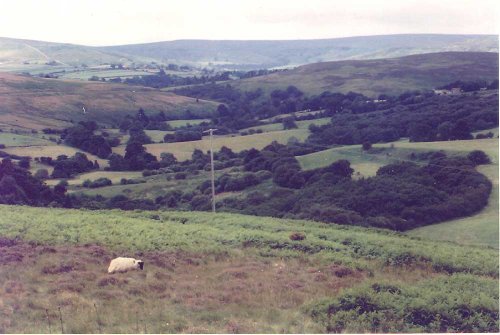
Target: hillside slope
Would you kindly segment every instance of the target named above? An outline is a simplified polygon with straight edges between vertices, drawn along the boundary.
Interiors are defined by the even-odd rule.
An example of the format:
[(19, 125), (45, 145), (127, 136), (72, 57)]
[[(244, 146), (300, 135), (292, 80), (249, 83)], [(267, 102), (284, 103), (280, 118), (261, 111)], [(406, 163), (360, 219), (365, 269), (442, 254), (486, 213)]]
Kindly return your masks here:
[[(300, 221), (207, 212), (89, 211), (0, 205), (0, 289), (4, 314), (0, 321), (1, 333), (26, 333), (59, 331), (59, 324), (68, 333), (200, 333), (331, 333), (333, 327), (339, 332), (355, 333), (391, 331), (401, 333), (442, 331), (465, 332), (498, 332), (498, 253), (492, 249), (465, 247), (450, 243), (414, 239), (393, 232)], [(106, 273), (109, 261), (118, 255), (128, 255), (145, 261), (144, 270), (110, 275)], [(343, 309), (328, 308), (340, 303)], [(302, 233), (303, 239), (292, 239)]]
[(397, 58), (365, 60), (356, 60), (318, 63), (301, 66), (292, 70), (237, 81), (232, 84), (237, 88), (244, 90), (254, 90), (259, 87), (269, 91), (276, 89), (283, 89), (290, 85), (294, 85), (308, 94), (318, 94), (324, 91), (340, 92), (345, 93), (350, 91), (362, 93), (368, 96), (376, 96), (383, 93), (393, 95), (402, 93), (407, 90), (430, 89), (459, 80), (465, 81), (482, 80), (490, 81), (498, 78), (498, 53), (482, 52), (443, 52), (408, 56)]
[(233, 40), (183, 40), (143, 44), (106, 47), (98, 49), (127, 55), (131, 55), (158, 59), (162, 61), (186, 61), (219, 64), (231, 67), (245, 66), (250, 67), (266, 67), (293, 66), (316, 62), (351, 59), (366, 59), (396, 57), (407, 55), (443, 51), (498, 51), (498, 37), (493, 35), (447, 35), (411, 34), (405, 35), (368, 36), (311, 40), (243, 41)]
[[(174, 94), (153, 89), (116, 84), (93, 82), (86, 82), (36, 78), (16, 75), (5, 73), (0, 73), (0, 98), (2, 102), (0, 109), (0, 127), (6, 128), (17, 127), (32, 129), (41, 129), (47, 127), (62, 127), (67, 125), (69, 121), (92, 120), (110, 125), (118, 122), (125, 114), (136, 113), (138, 109), (142, 108), (148, 112), (158, 112), (163, 111), (167, 114), (181, 115), (187, 108), (193, 112), (207, 113), (216, 108), (215, 103), (179, 96)], [(85, 106), (86, 113), (82, 113)]]
[(116, 55), (110, 52), (105, 52), (94, 47), (64, 43), (59, 43), (31, 40), (17, 39), (0, 37), (0, 68), (8, 69), (10, 67), (17, 65), (28, 65), (43, 64), (53, 61), (58, 65), (69, 66), (80, 66), (83, 64), (90, 66), (106, 63), (129, 63), (140, 59), (140, 57), (134, 57), (134, 59), (120, 55)]
[(396, 57), (414, 54), (449, 51), (485, 51), (498, 52), (498, 35), (449, 35), (427, 34), (407, 34), (405, 35), (389, 35), (310, 40), (277, 40), (273, 41), (255, 40), (182, 40), (115, 46), (97, 47), (69, 44), (7, 38), (0, 37), (0, 70), (20, 72), (31, 70), (52, 61), (51, 67), (69, 68), (75, 66), (94, 66), (106, 63), (121, 63), (125, 64), (154, 62), (167, 64), (172, 63), (226, 68), (255, 69), (274, 67), (287, 67), (316, 62), (352, 59), (366, 59)]

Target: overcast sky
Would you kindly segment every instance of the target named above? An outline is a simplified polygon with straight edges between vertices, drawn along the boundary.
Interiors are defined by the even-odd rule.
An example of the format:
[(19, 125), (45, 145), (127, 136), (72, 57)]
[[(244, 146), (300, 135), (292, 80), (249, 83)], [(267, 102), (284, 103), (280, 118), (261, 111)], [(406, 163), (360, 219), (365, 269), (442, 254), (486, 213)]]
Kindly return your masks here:
[(388, 34), (415, 33), (476, 34), (499, 34), (499, 22), (500, 0), (327, 0), (183, 0), (178, 1), (158, 0), (38, 0), (34, 1), (20, 0), (0, 0), (0, 36), (90, 45), (111, 45), (183, 39), (309, 39)]

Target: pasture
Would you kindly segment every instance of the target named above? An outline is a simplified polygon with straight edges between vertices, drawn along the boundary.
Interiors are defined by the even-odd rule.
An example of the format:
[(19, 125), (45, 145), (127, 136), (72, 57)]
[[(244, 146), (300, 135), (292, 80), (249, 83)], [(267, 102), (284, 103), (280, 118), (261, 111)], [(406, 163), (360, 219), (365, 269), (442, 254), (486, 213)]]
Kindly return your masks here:
[(49, 135), (45, 135), (46, 139), (42, 138), (42, 135), (34, 134), (21, 134), (6, 132), (0, 132), (0, 143), (8, 147), (30, 146), (37, 145), (54, 145), (54, 142), (48, 140)]
[[(260, 129), (264, 132), (268, 132), (284, 130), (283, 125), (282, 123), (272, 123), (268, 124), (257, 126), (247, 128), (240, 130), (240, 133), (245, 131), (247, 132), (250, 130), (256, 130)], [(329, 118), (320, 118), (318, 119), (298, 121), (295, 122), (297, 126), (298, 129), (308, 129), (308, 127), (312, 124), (314, 124), (318, 126), (323, 125), (329, 123), (331, 119)]]
[(351, 166), (355, 171), (357, 177), (367, 177), (375, 175), (378, 168), (386, 164), (379, 156), (370, 155), (362, 150), (361, 145), (354, 145), (350, 146), (345, 146), (333, 148), (305, 155), (296, 157), (300, 164), (302, 169), (306, 170), (318, 168), (326, 166), (338, 160), (344, 159), (349, 160)]
[[(73, 156), (77, 152), (83, 152), (79, 149), (63, 145), (44, 145), (42, 146), (14, 147), (7, 148), (2, 151), (8, 152), (6, 153), (22, 156), (29, 156), (33, 158), (38, 157), (51, 157), (55, 159), (60, 155)], [(93, 161), (97, 160), (100, 166), (103, 167), (108, 166), (108, 161), (88, 153), (85, 153), (88, 159)]]
[(177, 128), (184, 127), (190, 125), (197, 125), (204, 122), (209, 122), (212, 120), (208, 119), (186, 119), (182, 120), (177, 120), (167, 121), (167, 125), (168, 124), (173, 128)]
[[(7, 333), (46, 333), (50, 332), (103, 333), (238, 332), (249, 333), (262, 332), (309, 333), (328, 332), (330, 321), (326, 323), (320, 310), (326, 299), (341, 299), (349, 289), (356, 291), (387, 284), (407, 290), (415, 286), (436, 286), (447, 292), (460, 291), (466, 283), (475, 287), (472, 295), (458, 295), (456, 303), (449, 305), (443, 302), (436, 308), (444, 314), (463, 303), (471, 307), (473, 315), (477, 309), (497, 316), (498, 310), (498, 256), (495, 250), (460, 246), (456, 244), (415, 239), (394, 232), (300, 221), (238, 215), (195, 212), (99, 211), (53, 209), (1, 205), (0, 210), (0, 288), (2, 295), (0, 330)], [(119, 255), (135, 257), (145, 261), (145, 271), (108, 275), (106, 271), (109, 260)], [(476, 330), (494, 332), (499, 329), (493, 318), (481, 323), (468, 319)], [(379, 325), (397, 331), (408, 330), (406, 325), (381, 317)], [(373, 330), (360, 313), (352, 319)], [(302, 240), (291, 240), (289, 235), (299, 231), (307, 237)], [(415, 299), (427, 299), (426, 290), (415, 290)], [(449, 329), (467, 330), (455, 324), (448, 324)], [(479, 295), (482, 301), (475, 305), (473, 296)], [(444, 297), (434, 295), (439, 302)]]
[[(267, 133), (233, 137), (225, 136), (214, 136), (213, 143), (214, 150), (217, 151), (223, 146), (230, 148), (234, 151), (237, 152), (247, 149), (255, 148), (259, 150), (274, 141), (284, 144), (288, 142), (291, 138), (296, 138), (302, 141), (306, 139), (310, 132), (306, 129), (293, 129)], [(165, 143), (149, 144), (145, 146), (147, 151), (159, 158), (162, 152), (168, 152), (173, 154), (179, 161), (190, 159), (194, 150), (199, 149), (205, 152), (210, 150), (210, 142), (208, 137), (204, 137), (202, 140), (185, 142)], [(125, 150), (125, 146), (121, 145), (113, 148), (113, 152), (123, 155)]]
[[(80, 174), (71, 179), (66, 179), (69, 185), (80, 185), (87, 179), (91, 181), (101, 178), (107, 178), (111, 180), (113, 184), (119, 184), (122, 178), (129, 179), (139, 178), (142, 177), (142, 173), (137, 171), (93, 171), (86, 173)], [(59, 183), (60, 179), (51, 179), (45, 181), (47, 185), (55, 185)]]

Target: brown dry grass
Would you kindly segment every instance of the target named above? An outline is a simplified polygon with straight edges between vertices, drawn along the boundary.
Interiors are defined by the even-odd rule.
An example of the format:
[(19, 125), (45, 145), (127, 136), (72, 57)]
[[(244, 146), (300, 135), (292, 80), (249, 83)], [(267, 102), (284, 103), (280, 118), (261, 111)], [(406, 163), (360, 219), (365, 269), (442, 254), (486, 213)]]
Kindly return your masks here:
[[(183, 252), (141, 252), (123, 255), (145, 259), (145, 270), (113, 275), (108, 275), (106, 271), (109, 261), (119, 254), (96, 245), (66, 246), (50, 246), (0, 238), (0, 331), (22, 333), (49, 333), (49, 320), (52, 332), (60, 332), (59, 307), (63, 318), (64, 332), (94, 333), (99, 332), (111, 333), (228, 332), (318, 332), (322, 329), (300, 311), (302, 306), (318, 299), (335, 295), (345, 288), (358, 284), (368, 279), (368, 273), (334, 264), (326, 264), (313, 258), (282, 259), (278, 258), (264, 258), (250, 252), (237, 251), (231, 255), (225, 253), (208, 255)], [(426, 270), (408, 272), (403, 269), (389, 269), (382, 275), (405, 280), (416, 279), (415, 273), (420, 273), (420, 279), (433, 274)]]
[[(2, 109), (0, 117), (0, 124), (35, 129), (39, 129), (47, 127), (64, 127), (69, 120), (77, 121), (87, 119), (110, 124), (116, 124), (125, 114), (136, 113), (139, 107), (152, 112), (178, 113), (187, 110), (185, 109), (211, 111), (218, 105), (212, 102), (185, 97), (153, 89), (119, 84), (51, 79), (34, 78), (6, 73), (0, 73), (0, 99), (2, 103)], [(83, 115), (82, 106), (86, 108), (87, 114)]]
[(140, 258), (145, 261), (145, 270), (112, 275), (106, 273), (109, 261), (120, 254), (97, 245), (51, 246), (0, 238), (0, 332), (17, 333), (46, 333), (51, 332), (61, 332), (59, 309), (60, 308), (65, 333), (146, 333), (198, 333), (256, 333), (309, 333), (324, 330), (301, 311), (302, 306), (326, 297), (333, 297), (346, 288), (380, 277), (403, 281), (415, 281), (434, 275), (428, 268), (383, 268), (371, 274), (344, 266), (325, 262), (319, 258), (303, 257), (288, 259), (260, 256), (252, 249), (236, 250), (232, 253), (208, 254), (181, 252), (140, 252), (120, 255)]

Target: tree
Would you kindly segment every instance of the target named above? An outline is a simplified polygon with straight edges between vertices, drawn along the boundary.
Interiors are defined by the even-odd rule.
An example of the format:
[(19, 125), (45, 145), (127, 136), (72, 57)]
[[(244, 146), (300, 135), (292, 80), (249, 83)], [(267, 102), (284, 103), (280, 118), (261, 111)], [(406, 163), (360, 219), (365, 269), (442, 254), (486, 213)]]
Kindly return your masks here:
[(452, 130), (451, 140), (452, 139), (457, 140), (472, 139), (470, 128), (468, 124), (465, 120), (459, 120), (455, 125)]
[(438, 133), (437, 135), (439, 140), (441, 141), (445, 141), (450, 140), (452, 136), (452, 132), (454, 127), (454, 124), (453, 123), (449, 121), (446, 121), (438, 125)]
[(297, 127), (297, 126), (293, 117), (287, 117), (283, 119), (282, 124), (283, 122), (283, 127), (285, 130), (290, 129), (296, 129)]
[(473, 165), (478, 165), (489, 164), (492, 162), (491, 161), (489, 157), (484, 151), (478, 150), (474, 150), (467, 155), (467, 158), (475, 164)]
[(49, 174), (47, 169), (38, 169), (35, 174), (34, 177), (40, 180), (44, 180), (49, 178)]
[(171, 153), (166, 152), (162, 152), (160, 156), (161, 157), (161, 161), (159, 162), (163, 165), (161, 166), (167, 167), (173, 165), (177, 163), (177, 160), (175, 156)]
[(410, 125), (408, 131), (408, 135), (411, 143), (412, 142), (426, 142), (435, 140), (435, 135), (436, 135), (434, 130), (429, 124), (421, 122), (417, 123), (414, 123)]
[(367, 151), (371, 149), (372, 148), (372, 144), (370, 142), (366, 141), (365, 141), (362, 146), (362, 149), (365, 151)]

